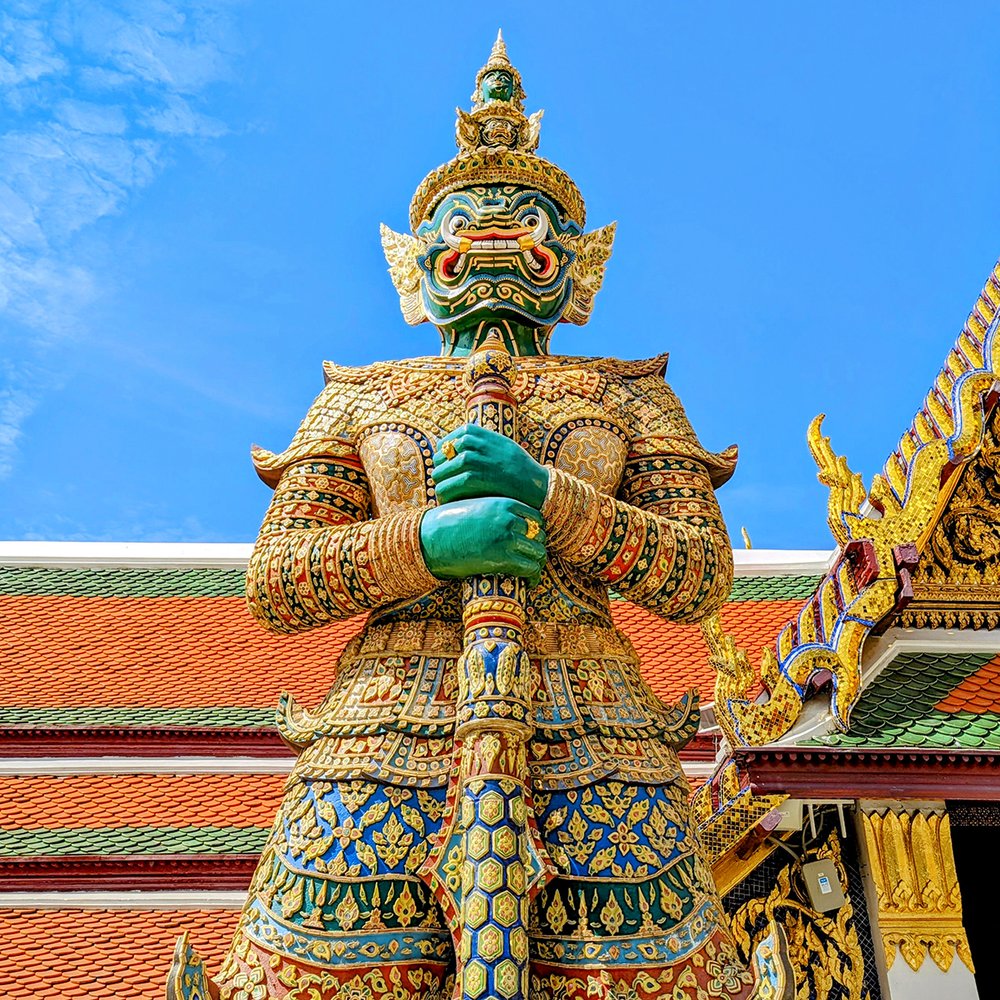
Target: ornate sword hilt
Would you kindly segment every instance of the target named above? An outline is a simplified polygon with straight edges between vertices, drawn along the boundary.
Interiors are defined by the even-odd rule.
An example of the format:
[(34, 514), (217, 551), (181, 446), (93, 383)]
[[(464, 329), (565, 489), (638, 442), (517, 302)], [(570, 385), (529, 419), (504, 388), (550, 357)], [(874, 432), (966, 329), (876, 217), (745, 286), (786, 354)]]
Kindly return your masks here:
[[(497, 726), (510, 732), (516, 727), (523, 737), (530, 735), (530, 672), (523, 647), (524, 609), (526, 586), (523, 578), (491, 575), (467, 578), (463, 585), (464, 652), (457, 712), (457, 739), (467, 739), (473, 731)], [(498, 337), (492, 334), (469, 358), (466, 367), (466, 377), (471, 389), (467, 404), (467, 421), (517, 440), (517, 407), (511, 388), (516, 372), (514, 360)]]

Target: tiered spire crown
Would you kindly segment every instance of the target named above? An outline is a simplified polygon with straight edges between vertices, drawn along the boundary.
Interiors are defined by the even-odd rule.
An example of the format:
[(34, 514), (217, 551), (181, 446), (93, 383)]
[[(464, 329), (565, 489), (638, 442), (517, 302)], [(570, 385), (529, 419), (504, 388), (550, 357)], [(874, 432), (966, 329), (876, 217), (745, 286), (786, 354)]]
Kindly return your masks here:
[(487, 61), (477, 74), (474, 91), (471, 98), (474, 109), (482, 106), (485, 102), (482, 90), (484, 78), (490, 73), (499, 72), (509, 74), (513, 83), (511, 99), (522, 110), (526, 95), (523, 90), (520, 74), (510, 61), (508, 56), (505, 42), (502, 35), (502, 30), (498, 30), (497, 37), (494, 43), (489, 57)]
[(579, 191), (570, 177), (553, 164), (536, 155), (543, 111), (537, 111), (526, 117), (523, 108), (525, 96), (520, 74), (510, 61), (502, 35), (499, 31), (488, 60), (477, 74), (471, 112), (457, 109), (456, 140), (459, 150), (458, 156), (430, 173), (418, 189), (411, 203), (410, 219), (413, 232), (431, 216), (441, 200), (454, 191), (474, 185), (513, 184), (536, 189), (552, 198), (569, 217), (582, 227), (585, 221), (585, 206)]

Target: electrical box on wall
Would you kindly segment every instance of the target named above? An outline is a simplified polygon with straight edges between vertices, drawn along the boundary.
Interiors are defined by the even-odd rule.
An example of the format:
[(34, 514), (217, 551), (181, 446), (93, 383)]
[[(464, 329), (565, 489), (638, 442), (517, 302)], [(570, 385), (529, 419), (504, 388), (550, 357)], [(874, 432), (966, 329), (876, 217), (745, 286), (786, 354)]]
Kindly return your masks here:
[(835, 864), (829, 860), (818, 860), (803, 864), (802, 869), (803, 878), (808, 891), (812, 908), (818, 912), (827, 912), (838, 909), (846, 902)]
[(787, 831), (798, 832), (803, 826), (803, 801), (796, 799), (788, 799), (775, 808), (774, 814), (777, 818), (777, 823), (771, 828), (776, 831)]

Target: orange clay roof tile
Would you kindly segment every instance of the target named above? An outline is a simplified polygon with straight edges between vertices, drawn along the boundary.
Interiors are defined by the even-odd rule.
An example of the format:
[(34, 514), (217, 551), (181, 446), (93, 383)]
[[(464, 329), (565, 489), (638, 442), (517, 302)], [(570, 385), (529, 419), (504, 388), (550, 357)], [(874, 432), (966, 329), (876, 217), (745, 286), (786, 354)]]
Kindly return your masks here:
[(7, 1000), (84, 1000), (159, 999), (164, 995), (165, 981), (176, 939), (187, 929), (193, 947), (205, 961), (210, 974), (217, 972), (239, 916), (235, 910), (171, 910), (149, 911), (106, 909), (10, 909), (0, 910), (0, 938), (5, 942), (4, 957), (0, 965), (0, 994)]
[[(707, 648), (699, 625), (666, 622), (651, 613), (626, 602), (617, 602), (612, 605), (612, 613), (617, 626), (629, 636), (640, 657), (643, 675), (655, 693), (666, 701), (674, 700), (692, 687), (699, 688), (703, 701), (711, 701), (714, 684), (714, 672), (709, 662)], [(747, 653), (753, 666), (758, 664), (764, 647), (772, 644), (781, 628), (800, 610), (802, 602), (798, 600), (729, 602), (721, 611), (723, 627)]]
[[(44, 718), (44, 710), (93, 708), (176, 709), (241, 707), (271, 710), (282, 690), (289, 689), (304, 706), (319, 703), (332, 683), (337, 656), (363, 623), (359, 617), (293, 636), (268, 635), (251, 620), (240, 597), (138, 597), (0, 596), (0, 620), (16, 621), (19, 626), (6, 632), (0, 687), (0, 707), (15, 710), (19, 717), (36, 708)], [(644, 676), (661, 699), (674, 700), (693, 686), (708, 700), (714, 679), (699, 626), (671, 623), (625, 601), (614, 601), (611, 608), (617, 626), (629, 635), (642, 660)], [(753, 664), (785, 623), (801, 608), (800, 599), (735, 601), (722, 610), (723, 625), (747, 651)]]
[(271, 827), (280, 800), (285, 778), (282, 774), (115, 775), (82, 774), (66, 776), (34, 776), (0, 777), (0, 830), (37, 830), (66, 828), (218, 826), (242, 828)]
[(986, 663), (952, 690), (949, 694), (934, 706), (937, 710), (949, 713), (964, 711), (979, 714), (990, 712), (1000, 714), (1000, 655)]
[(337, 657), (362, 622), (357, 618), (294, 636), (277, 636), (264, 632), (248, 615), (242, 597), (154, 598), (150, 597), (0, 597), (0, 620), (18, 621), (18, 629), (8, 631), (2, 659), (4, 674), (0, 690), (3, 705), (21, 707), (90, 706), (185, 707), (234, 705), (272, 707), (282, 689), (292, 689), (302, 704), (319, 702), (331, 683)]

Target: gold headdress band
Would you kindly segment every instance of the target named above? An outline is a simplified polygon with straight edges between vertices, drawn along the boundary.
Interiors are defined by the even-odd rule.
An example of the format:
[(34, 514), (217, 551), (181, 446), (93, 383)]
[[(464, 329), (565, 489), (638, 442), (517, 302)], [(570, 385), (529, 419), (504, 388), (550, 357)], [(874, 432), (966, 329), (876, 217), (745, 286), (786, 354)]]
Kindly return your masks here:
[[(536, 189), (552, 198), (568, 217), (583, 227), (585, 223), (585, 206), (582, 196), (572, 179), (558, 167), (533, 153), (538, 144), (542, 111), (526, 116), (523, 111), (524, 94), (519, 74), (509, 61), (502, 36), (499, 32), (490, 57), (477, 76), (472, 111), (467, 113), (457, 108), (456, 137), (460, 152), (456, 157), (428, 174), (416, 191), (410, 205), (410, 223), (414, 233), (423, 221), (429, 218), (443, 198), (457, 190), (470, 186), (496, 184), (514, 184)], [(511, 75), (512, 91), (509, 100), (490, 98), (483, 94), (483, 81), (487, 73), (503, 71)]]

